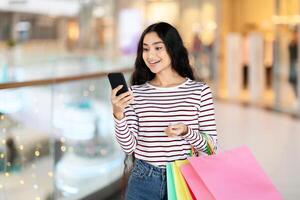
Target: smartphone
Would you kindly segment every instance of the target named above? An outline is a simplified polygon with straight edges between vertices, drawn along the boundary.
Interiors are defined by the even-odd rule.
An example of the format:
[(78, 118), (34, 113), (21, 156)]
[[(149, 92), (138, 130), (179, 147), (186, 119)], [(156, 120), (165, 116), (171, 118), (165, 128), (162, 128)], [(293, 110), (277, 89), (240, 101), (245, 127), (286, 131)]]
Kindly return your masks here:
[(123, 86), (117, 93), (116, 96), (118, 96), (123, 93), (128, 91), (128, 87), (124, 77), (123, 73), (117, 72), (115, 73), (110, 73), (108, 74), (108, 78), (112, 88), (113, 89), (120, 85), (124, 85)]

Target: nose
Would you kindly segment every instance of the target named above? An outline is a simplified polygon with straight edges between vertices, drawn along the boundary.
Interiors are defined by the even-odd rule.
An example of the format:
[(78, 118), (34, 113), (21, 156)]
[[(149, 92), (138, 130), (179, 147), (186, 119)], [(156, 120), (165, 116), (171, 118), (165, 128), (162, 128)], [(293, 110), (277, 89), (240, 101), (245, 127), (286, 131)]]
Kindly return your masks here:
[(150, 59), (152, 59), (154, 57), (153, 54), (150, 53), (148, 57)]
[(149, 51), (148, 58), (151, 59), (155, 57), (154, 55), (154, 51), (150, 50)]

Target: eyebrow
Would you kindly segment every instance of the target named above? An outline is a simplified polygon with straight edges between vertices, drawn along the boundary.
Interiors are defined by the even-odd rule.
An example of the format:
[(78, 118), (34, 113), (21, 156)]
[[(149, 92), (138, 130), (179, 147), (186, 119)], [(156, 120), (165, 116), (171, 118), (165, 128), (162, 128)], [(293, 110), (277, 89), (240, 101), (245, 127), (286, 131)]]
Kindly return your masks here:
[[(161, 41), (156, 42), (152, 43), (152, 45), (154, 45), (159, 44), (164, 42)], [(148, 46), (150, 44), (143, 43), (143, 45), (147, 45)]]

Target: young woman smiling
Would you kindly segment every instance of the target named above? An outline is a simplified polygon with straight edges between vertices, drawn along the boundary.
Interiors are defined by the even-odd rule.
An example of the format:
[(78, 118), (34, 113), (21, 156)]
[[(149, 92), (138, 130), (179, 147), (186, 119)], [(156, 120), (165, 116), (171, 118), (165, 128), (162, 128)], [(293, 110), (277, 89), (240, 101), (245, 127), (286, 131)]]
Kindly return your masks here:
[(208, 144), (206, 138), (200, 133), (205, 132), (213, 143), (215, 150), (217, 147), (217, 136), (214, 110), (212, 94), (209, 86), (202, 82), (195, 81), (192, 69), (189, 63), (187, 51), (177, 30), (171, 25), (165, 22), (161, 22), (148, 26), (142, 34), (138, 46), (137, 55), (135, 63), (135, 70), (132, 75), (131, 85), (131, 91), (115, 96), (122, 86), (115, 88), (112, 92), (111, 98), (115, 120), (115, 131), (117, 140), (124, 151), (127, 155), (131, 155), (135, 158), (133, 166), (128, 182), (125, 199), (130, 200), (152, 200), (167, 199), (167, 195), (166, 172), (165, 167), (168, 162), (172, 162), (176, 160), (182, 160), (187, 158), (191, 147), (204, 152)]

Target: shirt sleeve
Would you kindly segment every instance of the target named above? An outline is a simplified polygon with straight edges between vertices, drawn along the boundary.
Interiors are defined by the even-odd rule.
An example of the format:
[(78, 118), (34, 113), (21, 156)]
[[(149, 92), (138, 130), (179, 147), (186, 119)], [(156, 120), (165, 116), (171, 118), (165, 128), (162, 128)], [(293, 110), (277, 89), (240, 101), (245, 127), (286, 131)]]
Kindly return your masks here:
[(134, 109), (131, 104), (125, 108), (124, 114), (124, 118), (121, 120), (119, 120), (114, 117), (115, 127), (115, 133), (117, 141), (120, 145), (123, 150), (126, 154), (132, 154), (136, 148), (138, 131), (138, 119)]
[[(206, 152), (208, 151), (206, 151), (208, 147), (208, 141), (206, 140), (210, 140), (211, 142), (212, 147), (214, 151), (217, 151), (217, 132), (216, 128), (215, 115), (213, 99), (211, 90), (208, 85), (204, 85), (201, 93), (200, 104), (200, 110), (198, 114), (198, 116), (199, 130), (195, 130), (190, 127), (188, 127), (188, 133), (182, 137), (186, 140), (195, 148), (199, 151)], [(208, 137), (204, 137), (204, 133), (206, 136)]]

